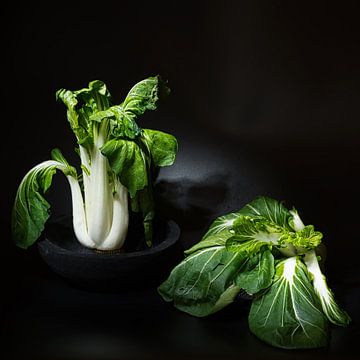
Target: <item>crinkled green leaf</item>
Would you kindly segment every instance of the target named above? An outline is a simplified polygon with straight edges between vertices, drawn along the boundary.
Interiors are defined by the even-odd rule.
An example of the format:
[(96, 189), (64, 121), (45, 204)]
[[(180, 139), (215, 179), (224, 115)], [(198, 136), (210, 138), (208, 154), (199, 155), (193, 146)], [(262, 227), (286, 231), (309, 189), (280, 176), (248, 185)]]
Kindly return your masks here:
[[(112, 136), (117, 139), (120, 138), (134, 139), (141, 135), (141, 130), (135, 120), (147, 110), (156, 110), (160, 96), (160, 94), (167, 94), (169, 90), (159, 76), (154, 77), (150, 77), (141, 81), (132, 87), (125, 99), (124, 102), (118, 105), (104, 107), (103, 111), (98, 110), (93, 112), (89, 117), (90, 121), (100, 122), (107, 118), (110, 122), (109, 130)], [(157, 155), (156, 152), (161, 150), (161, 144), (159, 144), (159, 150), (155, 148), (155, 159)], [(174, 158), (174, 150), (172, 153), (168, 155), (168, 163), (171, 156)], [(170, 151), (170, 145), (163, 144), (163, 147), (167, 147)], [(165, 142), (164, 138), (161, 142)]]
[[(291, 215), (288, 209), (286, 209), (283, 203), (271, 198), (267, 197), (258, 197), (243, 207), (240, 211), (241, 215), (246, 216), (253, 219), (263, 219), (268, 221), (268, 222), (288, 230), (292, 230), (289, 225), (288, 220)], [(236, 228), (236, 222), (235, 224)]]
[(159, 99), (164, 96), (168, 95), (170, 91), (163, 80), (158, 76), (150, 77), (141, 81), (133, 86), (127, 95), (124, 101), (121, 106), (124, 110), (124, 116), (125, 116), (131, 119), (134, 119), (143, 114), (147, 110), (156, 110), (158, 103)]
[(287, 231), (273, 223), (269, 222), (267, 219), (255, 218), (255, 219), (245, 216), (247, 217), (242, 217), (237, 220), (234, 226), (235, 235), (233, 240), (235, 240), (238, 242), (243, 242), (251, 240), (268, 243), (274, 245), (278, 245), (279, 241), (284, 235), (287, 236)]
[(173, 164), (175, 160), (178, 149), (178, 144), (176, 139), (174, 136), (160, 131), (147, 129), (143, 129), (143, 140), (146, 144), (151, 154), (152, 160), (155, 166), (168, 166)]
[(226, 242), (226, 247), (228, 251), (233, 252), (242, 253), (244, 257), (248, 256), (252, 256), (256, 254), (262, 250), (267, 248), (271, 249), (273, 244), (270, 242), (266, 240), (253, 239), (245, 241), (240, 241), (242, 240), (238, 238), (238, 234), (234, 236), (229, 238)]
[(304, 226), (295, 209), (289, 211), (279, 202), (269, 198), (259, 197), (243, 208), (240, 212), (243, 216), (241, 216), (234, 222), (233, 229), (240, 239), (244, 240), (252, 238), (264, 238), (280, 247), (284, 253), (285, 247), (289, 253), (302, 254), (309, 250), (318, 246), (321, 242), (322, 234), (314, 229), (312, 225)]
[(83, 116), (79, 115), (78, 108), (77, 110), (78, 100), (75, 95), (72, 91), (61, 89), (56, 92), (56, 97), (62, 101), (67, 107), (67, 117), (71, 127), (77, 139), (79, 144), (83, 144), (88, 143), (92, 141), (92, 136), (93, 135), (89, 136), (89, 124), (86, 118), (83, 118)]
[(272, 283), (273, 278), (275, 270), (274, 263), (274, 258), (270, 250), (266, 250), (248, 258), (238, 274), (235, 280), (235, 284), (242, 289), (244, 289), (248, 294), (252, 295), (257, 293), (261, 290), (268, 288)]
[(247, 216), (237, 219), (234, 228), (236, 233), (226, 241), (226, 247), (229, 251), (236, 252), (240, 252), (244, 253), (244, 256), (253, 256), (263, 249), (267, 248), (272, 249), (273, 246), (279, 244), (279, 239), (283, 236), (283, 232), (281, 228), (277, 226), (274, 226), (266, 220), (258, 219), (252, 219)]
[(137, 191), (145, 188), (148, 184), (148, 172), (147, 161), (145, 155), (135, 141), (130, 140), (118, 139), (111, 139), (101, 149), (102, 154), (107, 157), (111, 168), (115, 174), (119, 177), (120, 182), (128, 189), (131, 198), (134, 198)]
[(166, 301), (173, 301), (175, 307), (192, 315), (202, 317), (219, 310), (233, 301), (240, 289), (234, 285), (234, 279), (243, 261), (242, 257), (237, 253), (228, 252), (224, 246), (214, 246), (214, 247), (202, 249), (188, 256), (178, 265), (174, 268), (169, 277), (157, 290)]
[(315, 231), (313, 225), (308, 225), (303, 228), (303, 229), (290, 234), (290, 236), (285, 240), (288, 242), (294, 245), (297, 249), (303, 248), (304, 252), (315, 248), (320, 244), (323, 236), (321, 232)]
[(117, 105), (113, 106), (106, 110), (97, 112), (90, 117), (90, 120), (100, 122), (105, 119), (109, 119), (110, 123), (110, 129), (111, 135), (117, 138), (123, 138), (134, 139), (141, 134), (141, 130), (134, 120), (134, 119), (126, 116), (124, 109), (121, 106)]
[(76, 91), (72, 91), (64, 89), (61, 89), (56, 92), (56, 98), (64, 103), (67, 108), (67, 117), (71, 127), (77, 137), (78, 143), (86, 147), (92, 145), (93, 139), (93, 126), (91, 116), (95, 113), (107, 109), (110, 105), (110, 95), (105, 85), (102, 81), (96, 80), (89, 83), (89, 87)]

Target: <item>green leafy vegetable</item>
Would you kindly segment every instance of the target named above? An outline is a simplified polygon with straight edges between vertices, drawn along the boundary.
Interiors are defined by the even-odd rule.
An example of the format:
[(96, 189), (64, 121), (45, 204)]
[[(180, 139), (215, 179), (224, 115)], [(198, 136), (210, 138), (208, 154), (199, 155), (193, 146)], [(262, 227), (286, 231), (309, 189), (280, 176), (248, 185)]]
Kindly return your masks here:
[(21, 183), (14, 204), (12, 219), (12, 232), (17, 245), (26, 248), (35, 242), (40, 235), (49, 216), (50, 206), (43, 196), (51, 183), (53, 174), (59, 169), (67, 176), (72, 193), (74, 231), (78, 239), (84, 246), (105, 250), (121, 248), (126, 238), (129, 218), (128, 209), (128, 194), (130, 198), (131, 210), (143, 213), (145, 239), (150, 247), (152, 238), (152, 223), (154, 216), (151, 173), (155, 167), (173, 165), (177, 151), (177, 142), (174, 136), (155, 130), (141, 129), (135, 121), (147, 110), (155, 110), (161, 97), (168, 94), (169, 90), (159, 76), (146, 78), (133, 86), (121, 104), (112, 106), (110, 94), (105, 84), (98, 80), (90, 82), (88, 88), (75, 91), (60, 89), (55, 96), (67, 106), (67, 118), (79, 145), (78, 152), (81, 162), (82, 177), (78, 177), (74, 168), (70, 166), (58, 149), (52, 152), (53, 161), (46, 161), (33, 168), (25, 177)]
[(151, 156), (152, 162), (157, 166), (167, 166), (173, 164), (178, 149), (178, 145), (176, 139), (171, 135), (156, 130), (144, 129), (143, 132), (143, 141), (146, 145)]
[(232, 229), (235, 220), (241, 216), (240, 214), (236, 213), (231, 213), (224, 216), (218, 217), (211, 225), (208, 230), (203, 237), (201, 241), (196, 244), (189, 249), (185, 251), (185, 254), (188, 255), (200, 249), (201, 249), (217, 245), (224, 245), (229, 237), (233, 236), (234, 232)]
[(274, 346), (291, 349), (310, 348), (325, 346), (328, 341), (328, 326), (326, 318), (322, 311), (314, 290), (308, 278), (306, 268), (302, 262), (295, 256), (279, 261), (276, 266), (276, 273), (272, 286), (263, 294), (253, 300), (249, 316), (249, 326), (251, 331), (262, 340)]
[[(258, 197), (238, 211), (220, 217), (214, 221), (201, 240), (185, 252), (185, 259), (176, 266), (168, 278), (157, 290), (166, 301), (173, 301), (175, 307), (196, 316), (205, 316), (213, 313), (230, 304), (242, 289), (254, 297), (249, 316), (249, 326), (251, 331), (262, 340), (274, 346), (289, 349), (324, 347), (329, 341), (329, 321), (334, 324), (344, 326), (348, 324), (350, 319), (347, 313), (339, 307), (320, 270), (314, 250), (320, 245), (323, 237), (312, 225), (304, 225), (296, 209), (288, 210), (283, 203), (267, 197)], [(224, 271), (218, 276), (219, 267)]]
[(304, 260), (308, 270), (311, 275), (312, 279), (313, 285), (315, 292), (320, 300), (322, 308), (329, 321), (336, 325), (341, 326), (347, 326), (351, 320), (348, 314), (343, 310), (339, 306), (336, 302), (333, 294), (330, 288), (328, 287), (325, 276), (321, 272), (315, 252), (316, 251), (310, 251), (305, 254)]
[(248, 258), (245, 263), (242, 267), (235, 280), (235, 284), (240, 288), (245, 290), (250, 295), (258, 293), (261, 290), (268, 288), (272, 283), (273, 278), (275, 270), (274, 269), (274, 257), (269, 249), (264, 251), (253, 256)]
[(242, 215), (250, 218), (251, 219), (258, 219), (271, 224), (281, 227), (286, 230), (290, 230), (289, 221), (291, 216), (290, 212), (286, 209), (283, 203), (268, 197), (259, 197), (254, 200), (248, 204), (243, 207), (240, 211)]
[(133, 141), (121, 139), (112, 139), (102, 146), (101, 153), (108, 159), (111, 169), (118, 177), (121, 183), (128, 189), (131, 198), (133, 198), (137, 192), (148, 185), (147, 168), (147, 164), (142, 152), (138, 145)]
[(34, 243), (43, 231), (45, 223), (49, 217), (49, 212), (50, 206), (44, 197), (45, 194), (51, 185), (53, 176), (57, 170), (61, 170), (65, 175), (76, 178), (76, 170), (69, 166), (67, 162), (62, 155), (57, 149), (52, 151), (54, 160), (45, 161), (36, 166), (27, 173), (23, 179), (16, 194), (15, 202), (16, 206), (14, 206), (12, 216), (12, 231), (14, 240), (19, 247), (26, 248)]
[(202, 249), (190, 255), (173, 270), (168, 280), (163, 283), (159, 288), (160, 293), (166, 301), (174, 301), (174, 305), (179, 309), (193, 315), (200, 317), (208, 315), (222, 308), (232, 301), (240, 290), (234, 282), (239, 266), (244, 262), (240, 253), (234, 253), (228, 252), (224, 246), (212, 246), (214, 247)]

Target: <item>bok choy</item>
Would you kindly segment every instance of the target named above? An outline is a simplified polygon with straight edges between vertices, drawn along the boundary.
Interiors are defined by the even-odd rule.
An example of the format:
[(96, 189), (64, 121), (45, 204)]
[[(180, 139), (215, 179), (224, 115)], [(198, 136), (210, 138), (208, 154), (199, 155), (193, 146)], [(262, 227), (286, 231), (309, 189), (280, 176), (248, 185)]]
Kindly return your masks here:
[(64, 103), (67, 108), (67, 118), (78, 144), (77, 151), (81, 159), (80, 176), (75, 168), (69, 164), (58, 149), (54, 149), (51, 154), (52, 159), (41, 163), (30, 170), (21, 182), (16, 195), (12, 216), (12, 229), (13, 237), (17, 245), (23, 248), (29, 247), (39, 238), (50, 215), (50, 206), (44, 196), (51, 184), (53, 175), (59, 170), (67, 177), (70, 186), (72, 198), (74, 232), (79, 242), (86, 247), (102, 250), (110, 250), (122, 248), (127, 235), (130, 210), (142, 213), (145, 238), (148, 245), (152, 244), (152, 223), (154, 216), (154, 209), (152, 187), (153, 168), (172, 165), (175, 159), (178, 145), (174, 136), (160, 131), (140, 128), (136, 121), (146, 110), (156, 110), (160, 96), (169, 94), (169, 89), (159, 76), (155, 76), (141, 81), (131, 88), (124, 101), (118, 105), (113, 105), (109, 91), (103, 82), (96, 80), (89, 83), (88, 88), (75, 91), (60, 89), (56, 94), (56, 98)]
[(316, 231), (312, 225), (304, 225), (296, 209), (288, 210), (282, 203), (267, 197), (258, 197), (238, 211), (217, 218), (200, 241), (185, 252), (185, 259), (173, 269), (168, 278), (157, 290), (166, 301), (173, 302), (175, 307), (191, 315), (202, 317), (216, 312), (234, 301), (241, 290), (252, 296), (252, 303), (248, 319), (251, 332), (267, 343), (277, 347), (291, 349), (323, 347), (329, 343), (329, 323), (344, 326), (349, 325), (350, 317), (337, 303), (319, 266), (319, 258), (316, 253), (323, 237), (322, 233)]

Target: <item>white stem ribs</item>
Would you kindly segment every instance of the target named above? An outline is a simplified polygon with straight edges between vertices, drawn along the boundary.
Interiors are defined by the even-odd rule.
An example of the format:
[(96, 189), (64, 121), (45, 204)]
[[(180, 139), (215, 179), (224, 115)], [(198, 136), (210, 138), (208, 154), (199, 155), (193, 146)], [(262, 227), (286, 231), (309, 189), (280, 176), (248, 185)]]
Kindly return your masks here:
[(117, 249), (122, 247), (126, 238), (129, 220), (128, 207), (128, 191), (120, 182), (117, 178), (111, 179), (109, 176), (109, 167), (108, 160), (103, 156), (99, 150), (106, 140), (106, 136), (102, 136), (106, 131), (106, 125), (103, 125), (96, 134), (93, 150), (90, 154), (80, 145), (80, 155), (83, 168), (83, 174), (84, 196), (82, 194), (78, 180), (71, 176), (68, 176), (72, 194), (73, 212), (73, 223), (75, 234), (80, 243), (87, 247), (102, 250), (110, 250)]

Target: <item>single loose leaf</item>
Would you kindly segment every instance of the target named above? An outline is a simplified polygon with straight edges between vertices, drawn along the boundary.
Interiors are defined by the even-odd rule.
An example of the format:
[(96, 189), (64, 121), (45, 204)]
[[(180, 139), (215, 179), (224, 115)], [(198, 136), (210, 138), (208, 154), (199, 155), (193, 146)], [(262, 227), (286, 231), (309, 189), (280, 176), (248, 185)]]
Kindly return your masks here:
[(274, 258), (270, 250), (266, 250), (262, 252), (249, 258), (248, 258), (246, 262), (237, 276), (235, 280), (235, 284), (242, 289), (244, 289), (248, 294), (252, 295), (257, 293), (261, 290), (268, 288), (272, 283), (275, 270), (274, 265)]
[(17, 191), (12, 212), (12, 235), (16, 245), (22, 248), (28, 248), (39, 238), (50, 215), (50, 205), (47, 201), (44, 196), (51, 185), (53, 176), (58, 168), (66, 175), (76, 177), (76, 170), (70, 166), (58, 149), (54, 149), (52, 153), (53, 160), (44, 161), (33, 168), (25, 175)]
[(292, 257), (280, 261), (276, 266), (275, 278), (272, 286), (262, 295), (258, 297), (253, 301), (249, 315), (249, 326), (251, 331), (262, 340), (271, 345), (282, 348), (291, 349), (314, 348), (326, 346), (329, 339), (328, 326), (328, 322), (321, 309), (321, 306), (309, 279), (305, 265), (296, 257)]
[(228, 252), (224, 246), (214, 246), (214, 247), (202, 249), (197, 252), (190, 255), (174, 268), (169, 277), (158, 289), (165, 301), (173, 301), (175, 307), (194, 316), (202, 317), (215, 312), (232, 302), (240, 289), (234, 285), (234, 279), (243, 261), (240, 254)]

